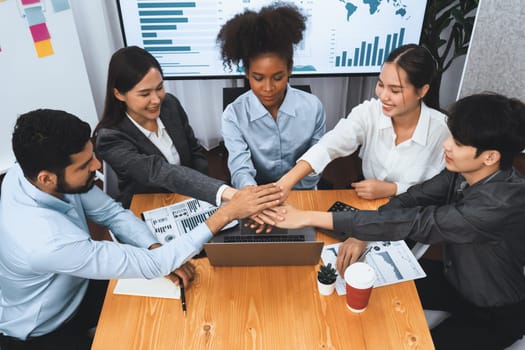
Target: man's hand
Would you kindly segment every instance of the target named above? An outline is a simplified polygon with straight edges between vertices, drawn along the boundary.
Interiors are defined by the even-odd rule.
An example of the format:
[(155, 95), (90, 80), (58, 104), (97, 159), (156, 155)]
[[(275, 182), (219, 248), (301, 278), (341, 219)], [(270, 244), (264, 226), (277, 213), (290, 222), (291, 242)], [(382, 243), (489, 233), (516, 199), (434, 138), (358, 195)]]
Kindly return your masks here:
[(351, 183), (351, 185), (355, 190), (358, 196), (365, 199), (375, 199), (389, 197), (395, 195), (397, 191), (397, 185), (394, 183), (387, 182), (374, 179), (367, 179), (365, 180)]
[(258, 233), (265, 231), (265, 233), (270, 233), (275, 225), (276, 220), (279, 221), (285, 220), (283, 216), (278, 213), (284, 214), (287, 210), (282, 206), (276, 206), (274, 207), (252, 215), (245, 225), (253, 229)]
[(245, 218), (273, 207), (279, 205), (281, 201), (283, 193), (281, 188), (274, 184), (268, 184), (259, 186), (248, 186), (236, 191), (231, 200), (223, 205), (210, 217), (206, 221), (206, 223), (212, 233), (217, 233), (227, 224), (235, 219)]
[(365, 249), (367, 245), (367, 241), (363, 241), (353, 238), (349, 238), (340, 245), (337, 257), (336, 263), (336, 267), (338, 271), (340, 276), (344, 276), (344, 272), (348, 266), (357, 261)]
[(283, 193), (281, 188), (275, 184), (265, 184), (267, 185), (255, 186), (247, 186), (237, 191), (229, 202), (223, 206), (236, 215), (235, 218), (245, 218), (261, 212), (267, 209), (279, 205), (282, 199)]
[[(177, 276), (180, 276), (182, 279), (185, 287), (189, 285), (194, 279), (195, 275), (195, 269), (194, 265), (189, 262), (187, 262), (164, 278), (171, 280), (175, 285), (179, 286), (179, 280)], [(148, 249), (150, 250), (158, 248), (162, 246), (160, 243), (153, 243)]]
[[(252, 215), (249, 219), (245, 220), (244, 225), (245, 227), (249, 227), (254, 230), (258, 234), (263, 232), (268, 233), (272, 232), (273, 226), (270, 224), (265, 223), (263, 219), (259, 217), (259, 213)], [(274, 222), (273, 219), (268, 219), (269, 222)], [(269, 209), (267, 210), (271, 210), (273, 209)], [(265, 210), (263, 213), (266, 212)]]
[(293, 229), (300, 228), (304, 227), (309, 225), (308, 221), (309, 215), (308, 211), (301, 210), (296, 208), (289, 204), (285, 204), (266, 211), (266, 215), (274, 222), (274, 226), (281, 228)]
[[(270, 233), (273, 227), (292, 229), (301, 228), (307, 226), (315, 226), (324, 227), (322, 223), (317, 216), (318, 212), (308, 211), (298, 209), (287, 203), (265, 210), (250, 217), (250, 221), (248, 224), (251, 228), (256, 230), (256, 233), (260, 233), (264, 230), (266, 233)], [(316, 220), (311, 220), (314, 216)]]
[(182, 280), (185, 288), (187, 288), (195, 278), (195, 267), (191, 262), (187, 262), (184, 264), (179, 268), (174, 271), (169, 275), (165, 277), (172, 281), (175, 285), (179, 286), (179, 276)]
[(333, 228), (333, 218), (331, 212), (317, 211), (309, 211), (298, 209), (289, 204), (284, 203), (284, 205), (270, 209), (265, 212), (268, 217), (275, 222), (274, 227), (293, 229), (302, 228), (308, 226), (314, 226), (320, 228), (332, 230)]

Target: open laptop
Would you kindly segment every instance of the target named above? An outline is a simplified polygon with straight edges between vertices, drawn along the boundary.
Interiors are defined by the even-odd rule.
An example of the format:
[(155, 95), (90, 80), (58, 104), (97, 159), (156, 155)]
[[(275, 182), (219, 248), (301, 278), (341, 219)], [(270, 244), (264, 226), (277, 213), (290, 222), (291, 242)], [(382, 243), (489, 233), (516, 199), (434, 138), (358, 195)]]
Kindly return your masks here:
[(292, 230), (273, 228), (272, 232), (256, 234), (254, 230), (245, 226), (243, 220), (235, 227), (224, 231), (217, 235), (208, 243), (203, 246), (211, 265), (216, 266), (275, 266), (298, 265), (316, 265), (319, 261), (322, 248), (324, 243), (316, 240), (316, 233), (313, 227)]

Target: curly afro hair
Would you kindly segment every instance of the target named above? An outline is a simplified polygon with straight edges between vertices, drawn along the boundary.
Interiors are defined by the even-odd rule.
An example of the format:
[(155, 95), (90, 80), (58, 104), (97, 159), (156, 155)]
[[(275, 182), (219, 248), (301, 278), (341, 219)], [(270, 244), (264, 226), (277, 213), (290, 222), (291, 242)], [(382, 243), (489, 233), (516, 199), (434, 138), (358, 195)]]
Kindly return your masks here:
[(233, 65), (238, 66), (242, 65), (248, 72), (251, 59), (265, 53), (274, 53), (281, 57), (287, 62), (287, 66), (291, 69), (293, 58), (293, 47), (302, 40), (305, 27), (306, 18), (295, 5), (278, 2), (271, 5), (264, 7), (258, 12), (248, 10), (236, 15), (224, 24), (218, 34), (217, 41), (220, 46), (223, 65), (231, 71)]

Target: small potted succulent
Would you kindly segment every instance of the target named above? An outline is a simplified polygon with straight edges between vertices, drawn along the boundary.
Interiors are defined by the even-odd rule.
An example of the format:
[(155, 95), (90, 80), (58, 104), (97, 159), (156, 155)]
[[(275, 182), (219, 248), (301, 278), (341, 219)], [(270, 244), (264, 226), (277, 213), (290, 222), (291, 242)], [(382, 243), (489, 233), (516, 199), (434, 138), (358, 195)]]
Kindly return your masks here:
[(335, 288), (335, 284), (337, 277), (337, 272), (335, 268), (329, 263), (326, 265), (321, 265), (319, 270), (317, 274), (318, 285), (319, 293), (322, 295), (331, 295)]

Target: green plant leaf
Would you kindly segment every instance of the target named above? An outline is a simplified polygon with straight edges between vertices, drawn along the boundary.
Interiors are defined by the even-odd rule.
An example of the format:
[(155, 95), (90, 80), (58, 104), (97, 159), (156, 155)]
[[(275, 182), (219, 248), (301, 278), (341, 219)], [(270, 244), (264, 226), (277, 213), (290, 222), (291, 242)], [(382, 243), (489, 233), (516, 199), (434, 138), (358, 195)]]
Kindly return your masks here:
[(454, 59), (465, 54), (466, 54), (471, 37), (477, 8), (479, 0), (429, 0), (426, 9), (423, 24), (421, 39), (421, 44), (427, 48), (432, 54), (436, 60), (438, 68), (438, 76), (440, 81), (442, 73), (448, 69)]
[(335, 282), (337, 277), (337, 273), (336, 268), (332, 267), (331, 263), (329, 263), (325, 266), (326, 265), (321, 265), (319, 270), (317, 274), (317, 277), (320, 282), (326, 284), (331, 284)]

